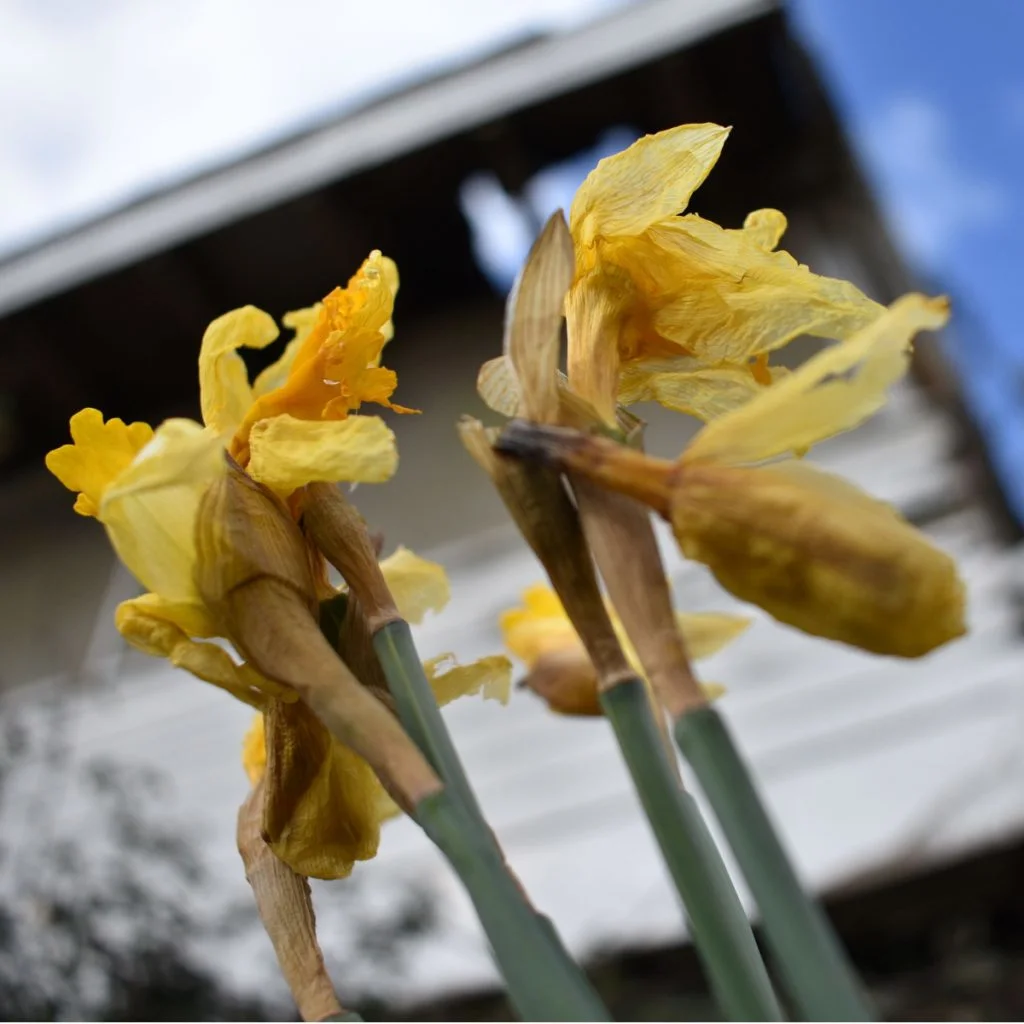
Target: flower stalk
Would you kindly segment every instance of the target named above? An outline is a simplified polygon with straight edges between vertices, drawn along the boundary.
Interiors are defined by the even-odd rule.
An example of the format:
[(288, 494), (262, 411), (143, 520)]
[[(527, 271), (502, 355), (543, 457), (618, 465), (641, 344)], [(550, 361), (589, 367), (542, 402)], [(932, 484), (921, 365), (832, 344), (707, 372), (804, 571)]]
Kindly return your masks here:
[(647, 511), (631, 498), (606, 491), (581, 476), (570, 475), (570, 479), (578, 503), (581, 521), (591, 550), (614, 606), (620, 617), (661, 706), (674, 718), (690, 709), (706, 705), (706, 697), (691, 669), (684, 641), (677, 625), (663, 564)]
[(674, 733), (678, 746), (695, 772), (711, 804), (758, 905), (766, 943), (775, 955), (781, 978), (803, 1020), (867, 1021), (877, 1019), (854, 969), (821, 906), (806, 893), (728, 729), (715, 708), (708, 706), (687, 711), (674, 721)]
[(465, 445), (491, 477), (510, 514), (545, 569), (596, 670), (600, 703), (612, 728), (688, 918), (694, 943), (705, 967), (711, 990), (722, 1012), (732, 1020), (779, 1020), (783, 1018), (745, 913), (705, 823), (692, 797), (682, 789), (674, 759), (662, 739), (644, 683), (637, 678), (625, 657), (602, 600), (580, 520), (557, 471), (499, 457), (492, 449), (486, 432), (478, 422), (464, 419), (460, 426)]
[[(822, 910), (803, 889), (745, 765), (717, 710), (703, 701), (670, 708), (675, 740), (706, 793), (761, 912), (765, 938), (776, 957), (782, 977), (795, 1005), (806, 1019), (861, 1020), (874, 1019), (855, 972)], [(656, 460), (612, 442), (518, 422), (511, 423), (498, 442), (501, 449), (539, 456), (547, 472), (551, 462), (577, 468), (573, 479), (584, 480), (584, 493), (601, 493), (605, 483), (647, 499), (658, 510), (670, 515), (674, 490), (685, 477), (685, 468)], [(627, 574), (635, 564), (621, 558), (612, 564), (614, 572), (621, 566), (620, 584), (627, 584), (618, 596), (623, 617), (643, 588), (629, 590)], [(643, 658), (642, 635), (629, 634)], [(641, 508), (623, 493), (615, 497)]]
[(603, 692), (601, 700), (672, 878), (687, 911), (692, 937), (719, 1008), (727, 1019), (737, 1021), (784, 1020), (746, 916), (721, 857), (694, 797), (682, 788), (673, 774), (641, 680), (633, 679)]
[(483, 816), (427, 680), (407, 622), (401, 616), (380, 571), (373, 543), (358, 512), (336, 488), (313, 484), (306, 489), (303, 525), (316, 545), (345, 578), (362, 611), (400, 720), (416, 745), (444, 781), (445, 788), (419, 803), (412, 815), (455, 869), (471, 898), (518, 1013), (526, 1020), (608, 1020), (609, 1016), (593, 988), (567, 952), (550, 922), (535, 910), (509, 868), (495, 836)]

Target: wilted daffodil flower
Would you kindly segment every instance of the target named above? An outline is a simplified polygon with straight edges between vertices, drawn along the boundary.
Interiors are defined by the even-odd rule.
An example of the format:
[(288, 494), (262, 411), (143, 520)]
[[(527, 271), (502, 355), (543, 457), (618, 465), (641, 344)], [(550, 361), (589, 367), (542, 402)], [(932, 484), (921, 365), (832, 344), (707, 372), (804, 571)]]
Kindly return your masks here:
[[(599, 700), (597, 676), (593, 665), (561, 602), (551, 587), (536, 584), (522, 594), (522, 606), (502, 613), (500, 624), (506, 648), (527, 666), (528, 674), (523, 683), (544, 699), (552, 710), (562, 714), (578, 716), (599, 716), (603, 714)], [(750, 619), (722, 613), (677, 613), (677, 621), (690, 657), (697, 660), (709, 657), (733, 641), (749, 627)], [(632, 668), (642, 677), (643, 673), (637, 654), (614, 610), (608, 609), (617, 637)], [(704, 684), (705, 696), (712, 698), (724, 692), (720, 685)]]
[[(356, 414), (363, 400), (390, 406), (395, 374), (379, 366), (381, 351), (392, 332), (391, 316), (398, 277), (394, 264), (375, 251), (344, 289), (336, 289), (319, 305), (284, 317), (296, 334), (279, 360), (250, 383), (238, 349), (266, 347), (279, 333), (270, 316), (251, 306), (230, 312), (211, 323), (204, 336), (199, 357), (201, 423), (173, 418), (154, 430), (145, 424), (104, 419), (96, 409), (85, 409), (71, 418), (72, 443), (49, 453), (46, 466), (77, 496), (75, 511), (99, 519), (123, 563), (150, 592), (119, 605), (114, 623), (129, 643), (222, 688), (272, 717), (276, 768), (268, 774), (266, 828), (274, 851), (300, 874), (337, 877), (348, 874), (355, 860), (374, 855), (381, 821), (392, 808), (364, 760), (337, 744), (291, 689), (269, 679), (211, 638), (227, 638), (225, 625), (203, 599), (198, 586), (197, 512), (211, 485), (229, 473), (224, 453), (228, 450), (251, 478), (267, 489), (267, 501), (301, 506), (299, 490), (312, 482), (381, 482), (392, 476), (398, 462), (393, 434), (379, 417)], [(401, 611), (413, 622), (447, 602), (447, 582), (442, 568), (401, 550), (383, 564)], [(444, 700), (485, 687), (488, 695), (500, 695), (511, 668), (492, 659), (478, 665), (452, 667), (450, 660), (425, 667)], [(334, 595), (320, 572), (321, 599)], [(310, 549), (309, 558), (322, 565), (320, 555)]]
[[(241, 696), (250, 690), (250, 680), (231, 670), (220, 647), (190, 641), (218, 635), (193, 581), (196, 556), (193, 526), (199, 502), (210, 483), (225, 471), (224, 452), (228, 447), (253, 479), (284, 497), (312, 481), (383, 482), (398, 466), (394, 435), (378, 416), (352, 415), (361, 400), (388, 402), (390, 391), (380, 382), (379, 354), (392, 332), (391, 315), (398, 277), (393, 262), (374, 251), (345, 289), (337, 289), (320, 305), (285, 316), (284, 323), (296, 331), (281, 357), (250, 384), (239, 348), (266, 348), (280, 333), (271, 316), (249, 305), (213, 320), (204, 335), (199, 356), (201, 424), (185, 419), (169, 419), (154, 431), (147, 424), (105, 420), (97, 409), (84, 409), (71, 418), (72, 443), (48, 453), (46, 466), (68, 488), (79, 493), (74, 510), (99, 519), (122, 561), (150, 593), (122, 604), (117, 611), (117, 626), (128, 641), (150, 653), (165, 656)], [(346, 365), (353, 368), (349, 378), (340, 374)]]
[(906, 372), (912, 339), (918, 331), (941, 328), (949, 316), (946, 300), (906, 295), (850, 339), (824, 351), (744, 405), (713, 420), (701, 430), (676, 463), (655, 459), (612, 441), (551, 428), (514, 424), (498, 443), (500, 449), (549, 457), (576, 473), (644, 501), (669, 519), (684, 554), (708, 566), (725, 589), (804, 631), (881, 654), (920, 656), (964, 632), (964, 589), (952, 559), (934, 547), (893, 509), (836, 477), (793, 459), (771, 460), (803, 453), (816, 443), (856, 426), (883, 406), (888, 388)]
[[(577, 191), (568, 217), (575, 250), (576, 273), (565, 307), (570, 328), (569, 375), (573, 388), (595, 406), (607, 423), (614, 423), (615, 401), (655, 400), (671, 408), (703, 416), (747, 400), (760, 384), (771, 383), (767, 355), (802, 334), (842, 340), (877, 318), (883, 309), (846, 281), (817, 276), (777, 246), (787, 222), (777, 209), (751, 212), (741, 229), (725, 229), (691, 212), (680, 216), (717, 161), (730, 130), (713, 124), (692, 124), (645, 136), (622, 152), (602, 160)], [(575, 332), (573, 320), (585, 321)]]
[[(752, 212), (741, 229), (726, 229), (695, 214), (682, 212), (717, 161), (729, 130), (714, 124), (685, 125), (642, 138), (624, 151), (601, 161), (577, 191), (569, 214), (569, 265), (565, 311), (568, 333), (568, 383), (575, 398), (584, 400), (608, 426), (621, 426), (621, 405), (650, 400), (706, 420), (745, 402), (784, 371), (768, 367), (768, 355), (803, 333), (840, 341), (875, 320), (885, 309), (847, 282), (817, 275), (776, 247), (787, 225), (783, 213), (769, 209)], [(498, 412), (514, 415), (517, 384), (505, 356), (485, 364), (480, 377), (481, 396)]]

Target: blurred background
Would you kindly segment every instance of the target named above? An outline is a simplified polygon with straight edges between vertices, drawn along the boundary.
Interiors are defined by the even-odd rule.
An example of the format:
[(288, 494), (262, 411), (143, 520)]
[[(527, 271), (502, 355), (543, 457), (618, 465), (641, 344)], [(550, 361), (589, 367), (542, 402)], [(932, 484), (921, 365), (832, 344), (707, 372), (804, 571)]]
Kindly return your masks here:
[[(536, 230), (600, 158), (645, 133), (704, 119), (734, 126), (723, 157), (690, 208), (733, 228), (755, 207), (778, 206), (791, 220), (783, 245), (818, 272), (850, 278), (883, 303), (913, 286), (953, 296), (953, 328), (919, 346), (912, 378), (871, 424), (819, 450), (814, 457), (893, 503), (959, 560), (970, 591), (971, 636), (914, 664), (874, 658), (808, 638), (757, 615), (754, 627), (703, 671), (729, 688), (722, 703), (806, 879), (822, 896), (889, 1019), (1017, 1019), (1024, 1011), (1024, 669), (1020, 540), (1024, 509), (1024, 355), (1016, 310), (1024, 256), (1024, 8), (1013, 0), (519, 0), (518, 4), (204, 0), (169, 2), (2, 0), (0, 19), (0, 1015), (7, 1019), (278, 1019), (295, 1015), (253, 908), (233, 842), (236, 810), (248, 787), (238, 759), (249, 712), (221, 692), (124, 648), (111, 623), (115, 604), (138, 592), (96, 524), (73, 515), (71, 497), (41, 468), (45, 451), (66, 441), (68, 416), (87, 404), (126, 420), (197, 414), (196, 353), (207, 322), (248, 302), (277, 315), (315, 302), (378, 247), (397, 260), (403, 279), (386, 363), (400, 373), (397, 400), (426, 414), (394, 420), (402, 461), (395, 481), (354, 495), (373, 527), (449, 567), (453, 604), (419, 630), (422, 653), (476, 657), (500, 649), (497, 619), (541, 573), (453, 432), (461, 412), (485, 413), (472, 387), (479, 364), (499, 351), (503, 298)], [(620, 1019), (707, 1018), (704, 988), (672, 892), (603, 723), (556, 719), (521, 691), (508, 707), (465, 701), (447, 715), (483, 803), (527, 889), (589, 966)], [(343, 882), (314, 887), (321, 937), (341, 998), (372, 1019), (507, 1019), (484, 942), (457, 882), (412, 825), (402, 820), (387, 827), (380, 855)], [(664, 546), (681, 608), (733, 610), (737, 603)], [(676, 454), (687, 436), (680, 422), (646, 408), (653, 451)]]

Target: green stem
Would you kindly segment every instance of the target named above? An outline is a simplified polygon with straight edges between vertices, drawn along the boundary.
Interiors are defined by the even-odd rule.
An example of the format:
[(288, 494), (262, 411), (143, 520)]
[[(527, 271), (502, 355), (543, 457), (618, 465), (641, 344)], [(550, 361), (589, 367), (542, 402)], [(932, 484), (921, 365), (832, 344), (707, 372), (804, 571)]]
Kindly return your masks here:
[(871, 1021), (877, 1018), (864, 995), (858, 978), (828, 920), (818, 904), (805, 893), (756, 790), (750, 774), (717, 710), (707, 705), (680, 716), (674, 727), (676, 742), (696, 774), (712, 806), (759, 907), (765, 939), (778, 964), (779, 972), (803, 1020)]
[(600, 695), (605, 714), (611, 723), (644, 808), (689, 919), (694, 944), (703, 963), (713, 993), (723, 1013), (731, 1020), (779, 1021), (784, 1019), (743, 909), (719, 853), (693, 798), (683, 790), (674, 774), (652, 714), (643, 682), (633, 678), (617, 685)]
[(475, 816), (482, 819), (481, 812), (418, 656), (408, 623), (402, 619), (385, 624), (373, 635), (373, 646), (382, 666), (401, 721), (407, 732), (444, 782), (446, 787), (458, 797)]
[(494, 834), (483, 817), (444, 722), (412, 640), (409, 624), (400, 620), (386, 624), (373, 635), (373, 646), (382, 666), (403, 725), (445, 783), (445, 791), (420, 803), (416, 819), (452, 864), (469, 893), (507, 985), (510, 999), (525, 1020), (610, 1020), (609, 1014), (583, 973), (565, 949), (551, 922), (534, 910), (508, 868)]
[(485, 837), (466, 808), (450, 793), (442, 791), (423, 800), (416, 808), (417, 821), (450, 862), (464, 884), (490, 942), (516, 1012), (525, 1020), (556, 1021), (609, 1020), (608, 1012), (581, 975), (581, 985), (568, 985), (562, 963), (551, 955), (550, 945), (538, 936), (536, 916), (529, 907), (508, 871), (497, 846)]

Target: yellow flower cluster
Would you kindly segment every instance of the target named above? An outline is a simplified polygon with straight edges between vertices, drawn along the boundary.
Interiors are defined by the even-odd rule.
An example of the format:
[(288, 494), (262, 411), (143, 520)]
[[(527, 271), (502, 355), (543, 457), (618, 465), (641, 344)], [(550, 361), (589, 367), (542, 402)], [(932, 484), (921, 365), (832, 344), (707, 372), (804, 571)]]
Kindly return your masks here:
[[(954, 564), (892, 510), (844, 482), (796, 460), (816, 443), (857, 426), (884, 405), (888, 389), (905, 374), (915, 333), (940, 328), (949, 316), (946, 300), (908, 294), (886, 310), (845, 281), (818, 276), (777, 247), (787, 223), (778, 210), (755, 210), (738, 231), (721, 227), (684, 209), (719, 157), (728, 129), (697, 123), (648, 136), (599, 164), (576, 193), (567, 222), (571, 251), (565, 307), (568, 341), (568, 375), (556, 420), (623, 438), (623, 403), (652, 400), (707, 422), (674, 466), (604, 442), (577, 451), (573, 470), (646, 501), (670, 518), (684, 554), (708, 565), (725, 588), (799, 629), (881, 653), (918, 656), (963, 633), (964, 595)], [(547, 352), (518, 353), (518, 366), (507, 341), (507, 353), (481, 370), (479, 392), (492, 408), (507, 415), (524, 415), (523, 389), (555, 369)], [(803, 333), (837, 341), (792, 374), (768, 365), (769, 354)], [(525, 655), (514, 630), (505, 632), (510, 651)], [(563, 649), (578, 641), (561, 630)], [(566, 674), (577, 669), (563, 653)]]
[[(707, 565), (727, 590), (808, 632), (887, 654), (918, 656), (962, 633), (964, 595), (954, 564), (888, 507), (798, 460), (813, 444), (857, 426), (883, 406), (888, 389), (905, 374), (915, 333), (942, 327), (948, 316), (946, 301), (910, 294), (885, 309), (847, 282), (817, 275), (777, 248), (787, 222), (777, 210), (754, 210), (739, 229), (725, 229), (685, 209), (719, 157), (729, 131), (699, 123), (649, 136), (600, 163), (580, 187), (567, 218), (550, 221), (520, 282), (525, 313), (510, 329), (505, 355), (485, 365), (478, 381), (482, 397), (497, 411), (577, 431), (563, 466), (646, 502), (670, 519), (684, 554)], [(381, 418), (360, 413), (363, 402), (412, 413), (391, 401), (398, 380), (380, 359), (390, 337), (398, 274), (393, 262), (374, 251), (345, 287), (282, 320), (294, 334), (279, 359), (250, 382), (240, 350), (266, 348), (280, 333), (272, 317), (249, 305), (211, 322), (202, 340), (198, 364), (202, 423), (172, 418), (155, 429), (83, 410), (71, 419), (72, 443), (49, 453), (46, 466), (76, 495), (75, 511), (99, 519), (123, 562), (148, 591), (118, 607), (115, 624), (127, 641), (227, 690), (261, 712), (244, 742), (244, 765), (253, 783), (268, 787), (262, 831), (278, 856), (301, 874), (337, 878), (376, 851), (381, 823), (396, 810), (365, 761), (335, 741), (291, 689), (266, 678), (215, 640), (227, 634), (196, 588), (196, 513), (203, 496), (231, 460), (298, 514), (305, 486), (318, 482), (383, 482), (398, 466), (394, 437)], [(594, 670), (555, 593), (538, 586), (501, 619), (506, 643), (556, 710), (572, 714), (599, 714)], [(633, 423), (622, 406), (651, 399), (706, 423), (676, 463), (651, 459), (624, 443)], [(446, 604), (449, 589), (442, 568), (402, 549), (381, 564), (400, 613), (413, 622)], [(511, 666), (501, 656), (458, 667), (447, 655), (425, 666), (440, 703), (471, 692), (506, 700)], [(710, 655), (743, 631), (747, 621), (730, 615), (679, 615), (678, 626), (693, 657)], [(835, 342), (792, 373), (769, 365), (771, 353), (804, 333)], [(567, 377), (557, 371), (562, 315), (568, 334)], [(614, 612), (613, 623), (634, 670), (642, 667)]]
[[(396, 810), (366, 762), (334, 740), (292, 691), (268, 679), (210, 638), (225, 637), (225, 629), (203, 602), (196, 584), (196, 514), (205, 491), (226, 468), (225, 453), (231, 454), (253, 479), (286, 499), (312, 482), (382, 482), (393, 474), (398, 463), (394, 435), (379, 417), (355, 414), (364, 401), (407, 412), (389, 401), (397, 381), (393, 372), (379, 366), (382, 349), (392, 334), (391, 317), (398, 281), (395, 263), (374, 251), (344, 289), (335, 289), (321, 304), (284, 316), (294, 335), (279, 359), (250, 383), (240, 349), (267, 347), (280, 333), (271, 316), (249, 305), (221, 316), (205, 331), (198, 360), (202, 423), (172, 419), (157, 427), (104, 418), (96, 409), (84, 409), (71, 418), (72, 443), (50, 452), (45, 463), (53, 474), (77, 495), (75, 511), (101, 521), (119, 557), (149, 592), (119, 605), (114, 622), (127, 642), (224, 689), (262, 712), (244, 746), (244, 764), (251, 778), (260, 778), (269, 762), (264, 830), (275, 853), (301, 874), (339, 878), (376, 851), (381, 822)], [(440, 566), (401, 548), (381, 564), (399, 611), (412, 623), (448, 602), (448, 582)], [(458, 667), (448, 655), (424, 667), (443, 701), (475, 691), (506, 700), (511, 667), (500, 657)]]

